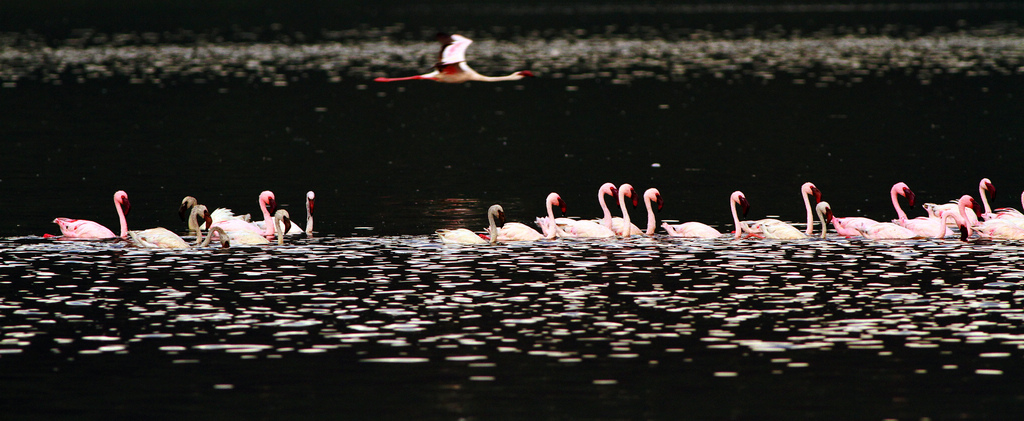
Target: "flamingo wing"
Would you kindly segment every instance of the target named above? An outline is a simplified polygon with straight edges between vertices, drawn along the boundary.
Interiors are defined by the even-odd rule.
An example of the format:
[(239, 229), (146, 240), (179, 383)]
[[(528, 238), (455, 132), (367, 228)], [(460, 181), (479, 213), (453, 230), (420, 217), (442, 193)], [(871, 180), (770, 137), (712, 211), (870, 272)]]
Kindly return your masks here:
[(109, 229), (93, 221), (68, 218), (56, 218), (53, 222), (58, 225), (64, 237), (68, 238), (89, 239), (103, 239), (116, 237), (116, 235)]

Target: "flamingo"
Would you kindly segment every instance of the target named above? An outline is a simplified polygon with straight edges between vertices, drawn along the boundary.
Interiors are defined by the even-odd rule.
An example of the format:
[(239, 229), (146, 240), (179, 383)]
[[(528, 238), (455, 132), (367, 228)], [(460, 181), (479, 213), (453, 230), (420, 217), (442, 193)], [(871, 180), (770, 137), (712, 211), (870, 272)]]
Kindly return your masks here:
[[(222, 228), (218, 227), (213, 227), (209, 229), (210, 235), (200, 243), (197, 244), (197, 247), (207, 247), (213, 238), (212, 234), (216, 233), (219, 234), (219, 239), (222, 248), (226, 248), (230, 247), (230, 237)], [(197, 240), (203, 234), (199, 233)]]
[(626, 183), (619, 186), (618, 193), (618, 200), (623, 217), (616, 217), (612, 218), (612, 230), (617, 234), (624, 237), (628, 237), (634, 235), (642, 235), (644, 232), (630, 222), (630, 218), (628, 212), (625, 198), (631, 198), (633, 207), (636, 208), (638, 204), (638, 198), (635, 190), (630, 184)]
[(465, 52), (473, 41), (461, 35), (455, 34), (437, 33), (436, 38), (442, 45), (438, 61), (434, 66), (434, 70), (425, 74), (407, 77), (391, 78), (379, 77), (373, 80), (379, 82), (390, 82), (410, 80), (429, 80), (446, 83), (461, 83), (469, 81), (492, 82), (521, 80), (525, 77), (534, 77), (533, 73), (528, 70), (517, 71), (509, 75), (496, 77), (481, 75), (468, 66), (465, 56)]
[[(553, 219), (556, 228), (553, 232), (558, 236), (576, 238), (607, 238), (615, 236), (615, 232), (612, 229), (612, 220), (611, 213), (604, 201), (603, 196), (607, 194), (614, 196), (616, 192), (614, 185), (610, 183), (605, 183), (600, 188), (598, 194), (599, 202), (603, 211), (604, 219), (600, 220), (582, 220), (563, 217)], [(544, 229), (549, 222), (540, 217), (536, 222)]]
[(489, 224), (487, 231), (489, 237), (489, 241), (484, 239), (479, 235), (468, 229), (462, 228), (452, 230), (444, 229), (437, 230), (436, 233), (443, 243), (448, 244), (496, 244), (498, 240), (498, 226), (503, 225), (505, 218), (503, 208), (499, 205), (495, 204), (490, 207), (487, 212), (487, 217)]
[(308, 191), (306, 195), (306, 206), (307, 220), (305, 232), (307, 236), (312, 237), (313, 235), (313, 227), (314, 223), (313, 217), (314, 209), (315, 195), (313, 191)]
[[(554, 239), (557, 234), (557, 230), (542, 228), (543, 234), (524, 224), (516, 222), (507, 222), (498, 231), (498, 242), (526, 241), (535, 241), (543, 239)], [(564, 202), (560, 204), (561, 198), (553, 193), (548, 196), (546, 203), (551, 219), (553, 216), (553, 206), (558, 205), (562, 207), (564, 212)], [(545, 218), (538, 218), (538, 220), (543, 220), (545, 225), (550, 225), (549, 220), (546, 216)]]
[(277, 243), (279, 246), (284, 244), (284, 235), (289, 232), (290, 228), (294, 227), (291, 221), (289, 213), (285, 209), (280, 209), (275, 212), (274, 219), (274, 224), (277, 235), (278, 242)]
[[(289, 235), (296, 235), (305, 233), (310, 236), (312, 235), (313, 220), (312, 213), (314, 204), (315, 196), (314, 192), (310, 191), (306, 194), (305, 206), (307, 213), (307, 219), (306, 230), (301, 229), (298, 224), (291, 224), (289, 230), (284, 234)], [(257, 221), (253, 223), (261, 229), (265, 229), (267, 224), (263, 221)]]
[(93, 221), (59, 217), (53, 220), (59, 227), (64, 238), (84, 239), (103, 239), (119, 237), (127, 239), (128, 233), (126, 218), (131, 206), (125, 191), (121, 190), (115, 192), (113, 198), (116, 210), (119, 218), (120, 228), (120, 235), (116, 237), (112, 231), (100, 224)]
[(554, 214), (554, 206), (558, 206), (562, 214), (565, 214), (567, 209), (564, 200), (557, 193), (553, 192), (547, 196), (545, 203), (546, 203), (547, 215), (543, 217), (539, 217), (535, 219), (535, 223), (544, 231), (545, 237), (549, 238), (560, 237), (573, 237), (574, 235), (566, 232), (556, 224)]
[[(189, 248), (188, 243), (175, 233), (165, 228), (158, 227), (145, 230), (133, 230), (128, 232), (130, 238), (133, 243), (138, 246), (148, 248)], [(189, 219), (189, 228), (195, 227), (195, 231), (198, 232), (200, 224), (207, 221), (210, 217), (210, 213), (205, 206), (197, 204), (191, 207)]]
[(775, 219), (762, 219), (755, 222), (752, 228), (756, 231), (761, 231), (765, 238), (774, 239), (801, 239), (810, 236), (813, 232), (813, 214), (808, 196), (814, 196), (816, 205), (821, 200), (821, 191), (812, 183), (806, 182), (801, 187), (801, 195), (805, 205), (807, 226), (804, 232), (802, 232), (791, 225), (785, 222)]
[[(716, 238), (723, 235), (718, 230), (710, 226), (700, 222), (687, 222), (675, 225), (671, 225), (666, 222), (660, 226), (665, 229), (669, 236), (691, 238)], [(737, 196), (735, 192), (729, 206), (733, 207), (733, 203), (740, 203), (735, 201), (743, 195)], [(734, 221), (738, 228), (740, 224), (734, 208), (733, 210)], [(746, 208), (750, 205), (745, 205), (744, 215), (746, 215)]]
[(826, 238), (828, 229), (827, 226), (827, 222), (834, 219), (831, 208), (828, 202), (822, 201), (816, 205), (815, 210), (822, 228), (821, 236), (822, 240)]
[[(994, 198), (996, 191), (994, 186), (988, 178), (983, 178), (979, 184), (979, 192), (984, 208), (983, 219), (987, 220), (996, 219), (1004, 219), (1009, 221), (1020, 227), (1024, 228), (1024, 214), (1016, 209), (1010, 208), (1001, 208), (993, 210), (989, 205), (988, 196)], [(1022, 205), (1024, 205), (1024, 192), (1021, 196)], [(967, 214), (968, 218), (971, 215)]]
[(643, 195), (647, 211), (648, 219), (647, 230), (643, 234), (648, 236), (653, 235), (656, 229), (656, 219), (655, 212), (652, 206), (652, 202), (657, 204), (657, 211), (660, 212), (663, 207), (664, 202), (657, 188), (648, 188)]
[(743, 217), (747, 215), (750, 206), (749, 203), (742, 192), (738, 191), (734, 191), (730, 197), (730, 206), (735, 227), (735, 232), (734, 239), (738, 239), (741, 237), (741, 233), (749, 230), (745, 223), (741, 223), (736, 210), (736, 205), (740, 205), (743, 209)]
[[(896, 195), (901, 195), (906, 197), (910, 206), (914, 206), (915, 196), (905, 182), (896, 182), (890, 190), (891, 201), (897, 213), (898, 218), (892, 222), (911, 230), (920, 237), (933, 237), (935, 233), (933, 229), (934, 225), (934, 217), (919, 217), (912, 219), (908, 219), (907, 214), (901, 209)], [(947, 230), (944, 236), (953, 234), (951, 230)]]
[[(263, 224), (243, 221), (238, 219), (229, 219), (218, 222), (214, 222), (211, 226), (220, 226), (222, 229), (230, 234), (245, 231), (255, 235), (260, 235), (266, 237), (273, 237), (275, 233), (274, 223), (265, 223), (272, 220), (271, 212), (276, 211), (276, 200), (275, 196), (270, 190), (261, 192), (259, 199), (259, 205), (264, 218)], [(239, 242), (233, 236), (232, 241), (237, 243)], [(255, 244), (252, 239), (248, 244)]]
[[(213, 224), (215, 223), (227, 220), (234, 219), (250, 222), (251, 218), (249, 214), (241, 215), (235, 215), (231, 209), (225, 208), (216, 208), (210, 215)], [(191, 209), (198, 204), (197, 199), (192, 196), (185, 196), (182, 201), (178, 211), (180, 217), (184, 222), (187, 219)], [(191, 233), (195, 236), (195, 230)]]

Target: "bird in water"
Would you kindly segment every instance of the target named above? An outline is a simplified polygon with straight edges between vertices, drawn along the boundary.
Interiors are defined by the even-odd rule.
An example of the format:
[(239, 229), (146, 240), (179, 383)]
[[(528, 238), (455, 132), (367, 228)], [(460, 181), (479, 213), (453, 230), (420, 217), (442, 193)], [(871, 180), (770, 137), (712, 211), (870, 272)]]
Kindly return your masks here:
[(438, 60), (434, 66), (434, 70), (425, 74), (407, 77), (391, 78), (377, 77), (375, 82), (390, 82), (410, 80), (429, 80), (446, 83), (461, 83), (470, 81), (494, 82), (519, 80), (525, 77), (534, 77), (533, 73), (528, 70), (518, 71), (506, 76), (485, 76), (476, 72), (466, 63), (465, 52), (473, 41), (463, 36), (457, 34), (437, 33), (436, 38), (442, 45)]

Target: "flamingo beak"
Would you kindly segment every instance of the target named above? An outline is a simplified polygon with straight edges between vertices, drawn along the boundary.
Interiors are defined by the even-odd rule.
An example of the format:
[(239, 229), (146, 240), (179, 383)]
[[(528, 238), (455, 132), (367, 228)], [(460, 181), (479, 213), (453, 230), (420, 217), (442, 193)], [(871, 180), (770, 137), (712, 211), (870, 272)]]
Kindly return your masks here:
[(180, 217), (182, 221), (186, 221), (188, 213), (191, 207), (189, 204), (183, 201), (178, 211), (179, 217)]
[(822, 195), (820, 190), (816, 187), (812, 187), (811, 190), (813, 195), (815, 199), (815, 204), (820, 203), (821, 201), (821, 197)]
[(660, 212), (662, 210), (664, 203), (663, 199), (660, 194), (656, 196), (657, 210), (658, 211)]
[(631, 197), (632, 201), (632, 205), (635, 209), (638, 205), (638, 198), (635, 189), (631, 188), (629, 192), (629, 196)]
[(131, 204), (126, 196), (121, 199), (121, 201), (124, 209), (123, 209), (126, 216), (129, 214), (131, 208)]
[(903, 192), (905, 197), (907, 198), (909, 206), (914, 206), (915, 198), (915, 196), (913, 192), (908, 188), (904, 188)]
[(212, 219), (209, 211), (206, 211), (200, 220), (198, 221), (200, 226), (204, 223), (206, 224), (206, 229), (208, 230), (211, 228), (212, 224)]
[(270, 197), (268, 201), (267, 206), (268, 209), (270, 214), (274, 214), (276, 211), (277, 207), (276, 203), (276, 199), (274, 197)]
[(968, 230), (966, 226), (959, 223), (958, 227), (960, 231), (960, 240), (964, 242), (968, 242)]
[(313, 215), (314, 211), (314, 199), (310, 199), (307, 201), (308, 205), (308, 211), (310, 215)]
[(522, 76), (527, 77), (535, 77), (534, 73), (532, 71), (526, 70), (525, 70), (517, 72)]
[(985, 184), (985, 190), (989, 192), (990, 196), (990, 197), (994, 199), (996, 194), (996, 190), (994, 186), (991, 182), (989, 182)]
[(750, 205), (748, 201), (745, 197), (746, 196), (740, 196), (739, 199), (740, 204), (743, 210), (742, 214), (745, 218), (747, 216), (750, 206)]
[(612, 187), (611, 190), (611, 194), (615, 201), (615, 205), (619, 205), (618, 196), (618, 188), (614, 187)]
[(566, 204), (564, 200), (559, 197), (558, 199), (558, 203), (557, 204), (560, 210), (563, 215), (566, 214), (567, 210)]
[(497, 226), (499, 227), (503, 227), (506, 222), (506, 216), (504, 212), (499, 210), (498, 215)]
[(982, 217), (981, 211), (979, 208), (977, 201), (972, 197), (971, 199), (970, 206), (976, 215), (979, 219), (979, 221)]

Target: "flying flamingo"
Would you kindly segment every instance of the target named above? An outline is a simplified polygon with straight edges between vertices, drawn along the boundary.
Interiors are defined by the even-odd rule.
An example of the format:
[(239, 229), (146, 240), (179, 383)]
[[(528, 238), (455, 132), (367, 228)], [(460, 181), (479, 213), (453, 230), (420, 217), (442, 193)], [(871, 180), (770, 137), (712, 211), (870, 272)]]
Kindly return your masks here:
[(504, 223), (504, 213), (503, 208), (496, 204), (489, 207), (487, 213), (488, 225), (487, 232), (489, 237), (489, 241), (469, 229), (461, 228), (452, 230), (446, 229), (439, 229), (435, 232), (444, 244), (496, 244), (498, 241), (498, 227)]
[(436, 38), (442, 45), (438, 61), (434, 66), (434, 70), (425, 74), (407, 77), (391, 78), (379, 77), (373, 80), (377, 82), (389, 82), (411, 80), (429, 80), (446, 83), (461, 83), (469, 81), (494, 82), (519, 80), (525, 77), (534, 77), (533, 73), (528, 70), (517, 71), (509, 75), (496, 77), (481, 75), (468, 66), (465, 56), (465, 52), (473, 41), (463, 36), (456, 34), (437, 33)]
[(657, 211), (660, 212), (663, 207), (664, 202), (657, 188), (648, 188), (643, 195), (648, 217), (647, 230), (642, 234), (649, 236), (654, 234), (657, 227), (656, 224), (656, 219), (655, 212), (652, 206), (652, 202), (657, 205)]
[(604, 183), (599, 190), (598, 195), (598, 199), (603, 212), (604, 219), (600, 220), (584, 220), (562, 217), (553, 219), (557, 229), (555, 231), (557, 236), (576, 238), (605, 238), (614, 237), (615, 233), (612, 229), (612, 216), (604, 200), (604, 195), (612, 195), (614, 198), (617, 191), (615, 187), (612, 183)]
[[(102, 239), (118, 237), (109, 229), (93, 221), (59, 217), (52, 221), (57, 224), (65, 238), (84, 239)], [(130, 204), (127, 194), (122, 190), (115, 192), (113, 198), (116, 210), (119, 218), (120, 228), (120, 238), (127, 238), (128, 234), (126, 216), (130, 210)]]

